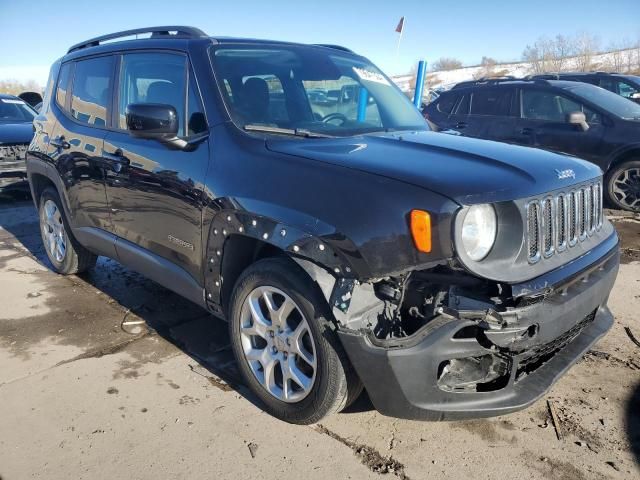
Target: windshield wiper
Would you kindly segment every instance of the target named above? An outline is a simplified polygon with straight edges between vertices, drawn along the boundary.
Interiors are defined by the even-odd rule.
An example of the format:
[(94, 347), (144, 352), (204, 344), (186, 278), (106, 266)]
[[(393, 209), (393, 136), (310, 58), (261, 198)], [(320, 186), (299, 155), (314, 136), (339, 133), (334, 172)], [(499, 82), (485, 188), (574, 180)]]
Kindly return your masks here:
[(292, 129), (276, 127), (249, 124), (242, 127), (247, 131), (251, 131), (269, 133), (289, 135), (310, 138), (335, 138), (331, 135), (325, 134), (309, 131), (311, 130), (296, 128), (297, 129)]

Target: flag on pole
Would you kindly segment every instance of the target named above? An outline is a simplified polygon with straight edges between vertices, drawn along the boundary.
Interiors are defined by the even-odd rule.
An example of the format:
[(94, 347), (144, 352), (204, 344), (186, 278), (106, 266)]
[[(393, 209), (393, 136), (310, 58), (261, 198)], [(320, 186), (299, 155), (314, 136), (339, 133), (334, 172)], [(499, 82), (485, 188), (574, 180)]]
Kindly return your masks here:
[(402, 16), (395, 30), (395, 32), (399, 33), (399, 35), (396, 48), (396, 58), (398, 57), (401, 39), (402, 39), (404, 27), (405, 25), (405, 18), (406, 17)]

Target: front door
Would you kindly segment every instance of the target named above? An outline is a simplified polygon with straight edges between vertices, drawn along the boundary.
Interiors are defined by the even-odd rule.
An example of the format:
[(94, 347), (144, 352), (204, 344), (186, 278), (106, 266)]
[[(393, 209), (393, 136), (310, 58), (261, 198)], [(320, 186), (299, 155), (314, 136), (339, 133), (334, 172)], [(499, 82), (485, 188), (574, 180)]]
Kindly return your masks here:
[(106, 169), (106, 189), (114, 234), (138, 246), (170, 261), (189, 272), (194, 278), (199, 279), (202, 252), (201, 237), (202, 191), (208, 165), (208, 141), (201, 142), (188, 149), (179, 149), (157, 140), (135, 138), (128, 133), (126, 122), (126, 106), (135, 103), (151, 103), (172, 105), (178, 114), (180, 127), (178, 135), (185, 139), (201, 134), (207, 129), (195, 80), (190, 73), (186, 55), (174, 53), (126, 53), (120, 57), (119, 78), (114, 123), (117, 129), (105, 137), (104, 155), (110, 167)]
[[(591, 110), (572, 98), (555, 91), (531, 88), (522, 90), (522, 117), (518, 123), (516, 128), (529, 145), (553, 151), (574, 155), (584, 159), (595, 161), (602, 155), (600, 148), (605, 129), (604, 120), (600, 114)], [(573, 112), (584, 112), (589, 128), (585, 131), (575, 125), (567, 123), (567, 116)]]

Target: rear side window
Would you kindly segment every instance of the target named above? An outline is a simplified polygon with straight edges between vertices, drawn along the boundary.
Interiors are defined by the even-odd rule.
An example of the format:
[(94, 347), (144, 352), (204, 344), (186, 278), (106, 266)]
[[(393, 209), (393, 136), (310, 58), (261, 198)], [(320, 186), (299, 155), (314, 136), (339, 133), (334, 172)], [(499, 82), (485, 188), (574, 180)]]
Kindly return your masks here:
[(97, 126), (105, 126), (108, 116), (108, 107), (110, 102), (113, 65), (114, 60), (112, 56), (106, 56), (76, 62), (72, 92), (71, 115), (80, 122)]
[(459, 95), (451, 94), (443, 94), (437, 102), (436, 106), (438, 111), (445, 114), (451, 114), (452, 111), (459, 98)]
[(481, 89), (473, 92), (472, 96), (470, 114), (473, 115), (498, 116), (508, 116), (510, 112), (513, 93), (512, 89)]
[(67, 95), (72, 65), (71, 63), (67, 63), (61, 66), (58, 78), (55, 97), (56, 101), (60, 108), (66, 110), (67, 102)]

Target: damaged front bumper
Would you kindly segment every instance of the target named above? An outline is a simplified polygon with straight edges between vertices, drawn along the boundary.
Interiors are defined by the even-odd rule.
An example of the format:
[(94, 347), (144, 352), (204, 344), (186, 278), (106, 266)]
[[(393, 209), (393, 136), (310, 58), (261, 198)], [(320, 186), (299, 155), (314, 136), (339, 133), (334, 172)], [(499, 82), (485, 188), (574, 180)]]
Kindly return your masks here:
[(526, 284), (512, 285), (512, 293), (519, 296), (517, 305), (500, 314), (508, 320), (499, 324), (485, 321), (492, 316), (490, 311), (482, 321), (444, 311), (408, 338), (390, 341), (380, 340), (369, 334), (344, 328), (339, 331), (340, 338), (376, 409), (386, 415), (408, 419), (447, 420), (486, 417), (510, 413), (527, 407), (544, 394), (613, 324), (613, 317), (606, 304), (617, 275), (619, 260), (618, 240), (615, 232), (609, 239), (584, 256)]

